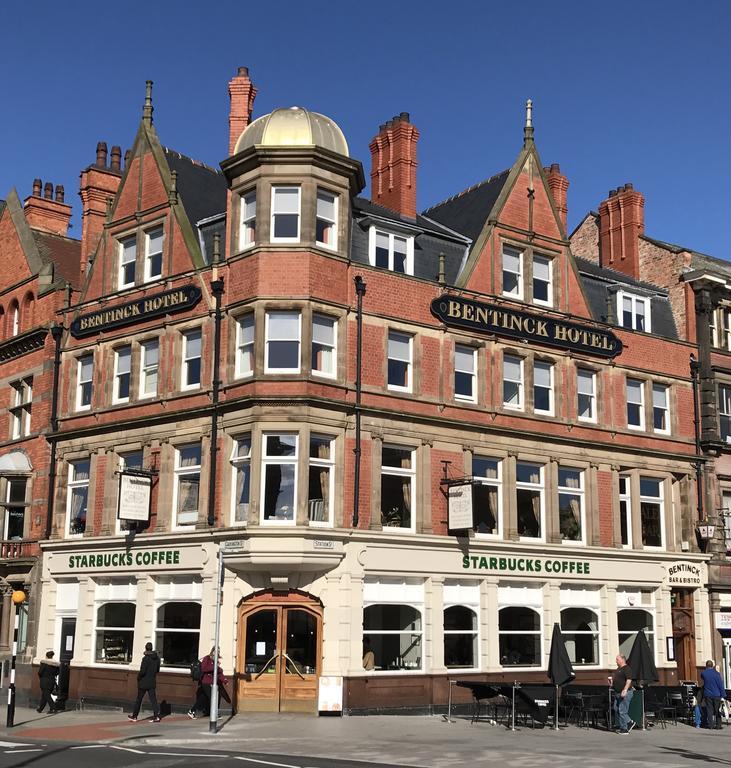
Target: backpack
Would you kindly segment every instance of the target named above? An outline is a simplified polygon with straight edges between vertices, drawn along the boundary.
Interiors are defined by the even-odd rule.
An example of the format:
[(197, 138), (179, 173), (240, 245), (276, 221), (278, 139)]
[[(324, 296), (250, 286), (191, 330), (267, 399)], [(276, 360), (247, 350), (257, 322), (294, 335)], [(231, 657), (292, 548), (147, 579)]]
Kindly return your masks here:
[(190, 670), (191, 678), (195, 681), (200, 681), (201, 677), (201, 665), (200, 660), (196, 660), (190, 664)]

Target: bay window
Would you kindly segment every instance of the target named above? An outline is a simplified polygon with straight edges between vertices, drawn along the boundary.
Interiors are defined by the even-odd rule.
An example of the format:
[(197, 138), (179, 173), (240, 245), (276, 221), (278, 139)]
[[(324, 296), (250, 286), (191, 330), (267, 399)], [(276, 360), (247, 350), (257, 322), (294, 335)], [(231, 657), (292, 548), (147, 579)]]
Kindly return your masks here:
[(731, 385), (719, 385), (718, 389), (719, 417), (719, 430), (721, 442), (731, 443)]
[(312, 345), (311, 368), (313, 374), (331, 377), (336, 377), (336, 340), (337, 322), (334, 318), (314, 313), (312, 321)]
[(248, 313), (237, 320), (236, 327), (236, 376), (241, 377), (251, 376), (254, 370), (255, 334), (255, 319), (253, 313)]
[(235, 440), (231, 462), (233, 469), (233, 518), (232, 522), (235, 526), (247, 523), (250, 505), (251, 461), (251, 435), (246, 435)]
[(299, 373), (300, 367), (301, 316), (299, 311), (268, 311), (266, 315), (266, 350), (265, 373)]
[(263, 522), (284, 524), (294, 523), (296, 518), (297, 486), (298, 434), (263, 434), (261, 504)]
[(256, 241), (256, 190), (251, 190), (241, 196), (241, 223), (239, 245), (240, 250), (254, 245)]
[(300, 186), (272, 186), (271, 242), (298, 242), (300, 238)]
[(316, 214), (316, 243), (334, 250), (337, 246), (337, 220), (338, 196), (323, 189), (318, 189), (317, 193)]

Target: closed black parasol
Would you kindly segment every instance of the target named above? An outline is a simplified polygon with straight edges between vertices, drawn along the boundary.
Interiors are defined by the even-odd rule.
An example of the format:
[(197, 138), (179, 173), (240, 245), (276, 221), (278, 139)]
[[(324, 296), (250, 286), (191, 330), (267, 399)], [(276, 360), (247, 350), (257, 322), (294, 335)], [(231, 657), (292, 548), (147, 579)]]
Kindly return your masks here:
[(563, 640), (561, 631), (558, 623), (554, 623), (549, 657), (548, 674), (550, 681), (557, 686), (562, 686), (571, 682), (575, 677), (574, 670)]
[(631, 671), (633, 680), (639, 683), (647, 684), (657, 682), (659, 678), (658, 672), (654, 660), (653, 655), (643, 630), (639, 630), (637, 634), (627, 661)]

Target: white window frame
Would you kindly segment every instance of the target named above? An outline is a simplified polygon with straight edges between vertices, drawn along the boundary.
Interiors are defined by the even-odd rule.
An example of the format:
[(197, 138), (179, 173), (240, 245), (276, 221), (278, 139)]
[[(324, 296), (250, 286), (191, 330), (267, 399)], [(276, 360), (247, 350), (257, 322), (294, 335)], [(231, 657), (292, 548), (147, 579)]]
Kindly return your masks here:
[[(553, 259), (540, 254), (533, 254), (533, 278), (532, 282), (533, 304), (541, 306), (552, 307), (554, 302), (553, 289)], [(548, 268), (548, 280), (540, 282), (547, 282), (547, 300), (535, 299), (535, 265), (536, 261), (545, 262)]]
[[(540, 500), (540, 536), (536, 537), (519, 535), (519, 541), (538, 542), (545, 542), (546, 532), (546, 466), (533, 461), (528, 461), (518, 460), (516, 463), (516, 514), (518, 509), (517, 498), (517, 491), (521, 490), (538, 491)], [(533, 483), (517, 480), (517, 464), (523, 464), (539, 468), (539, 483)]]
[[(132, 287), (136, 284), (137, 272), (137, 268), (136, 264), (137, 258), (137, 235), (133, 234), (125, 237), (119, 237), (118, 241), (118, 289), (121, 290)], [(134, 264), (134, 272), (132, 282), (125, 282), (125, 267), (130, 264)], [(125, 261), (125, 244), (134, 243), (133, 259)]]
[[(445, 655), (444, 663), (447, 670), (458, 670), (462, 672), (479, 671), (480, 667), (480, 650), (481, 646), (480, 619), (480, 606), (462, 603), (445, 603), (443, 607), (442, 616), (442, 644)], [(473, 664), (470, 668), (456, 665), (446, 665), (446, 638), (449, 636), (454, 637), (465, 636), (474, 637), (473, 646)], [(446, 630), (444, 620), (446, 611), (452, 608), (462, 608), (469, 611), (474, 615), (475, 621), (475, 629), (470, 631), (462, 630)]]
[[(156, 595), (154, 603), (154, 617), (152, 637), (154, 638), (155, 647), (160, 648), (161, 662), (163, 661), (162, 656), (162, 644), (158, 643), (158, 635), (170, 633), (187, 634), (196, 634), (198, 637), (198, 652), (195, 656), (200, 656), (200, 625), (202, 622), (202, 600), (196, 597), (180, 596), (173, 596), (159, 597)], [(185, 627), (186, 628), (168, 628), (160, 627), (159, 622), (159, 609), (169, 603), (182, 603), (201, 606), (201, 618), (197, 629)], [(163, 665), (160, 669), (164, 671), (179, 672), (186, 670), (178, 666)], [(163, 585), (159, 580), (156, 586), (156, 593)]]
[[(577, 420), (589, 423), (597, 423), (597, 375), (595, 371), (587, 368), (577, 367), (577, 404)], [(580, 415), (579, 397), (589, 397), (591, 416), (586, 416)], [(581, 392), (581, 380), (591, 382), (591, 392)]]
[[(667, 435), (671, 433), (670, 416), (670, 386), (661, 383), (653, 382), (651, 387), (652, 393), (652, 417), (653, 431), (658, 434), (663, 434)], [(658, 409), (664, 412), (664, 421), (667, 427), (663, 429), (655, 427), (655, 414)], [(656, 405), (655, 398), (656, 391), (662, 391), (664, 394), (664, 407)]]
[[(503, 665), (500, 659), (500, 666), (502, 670), (540, 670), (545, 668), (545, 663), (543, 645), (543, 629), (544, 611), (542, 606), (530, 604), (520, 604), (516, 602), (507, 604), (499, 601), (497, 615), (497, 636), (498, 658), (500, 653), (500, 638), (504, 635), (527, 635), (538, 636), (539, 640), (538, 645), (538, 660), (537, 664), (529, 665)], [(508, 608), (520, 608), (533, 611), (538, 615), (538, 630), (500, 630), (500, 611)]]
[[(502, 271), (502, 295), (519, 300), (523, 300), (524, 296), (524, 251), (509, 245), (504, 245), (502, 249), (501, 267)], [(504, 277), (506, 272), (512, 275), (517, 275), (517, 292), (505, 291), (505, 281)], [(511, 270), (505, 268), (505, 255), (507, 251), (513, 255), (518, 257), (518, 272)]]
[[(644, 297), (624, 291), (617, 292), (617, 304), (618, 326), (637, 331), (651, 333), (651, 301), (649, 297)], [(624, 299), (628, 299), (631, 303), (631, 324), (628, 326), (624, 324)], [(640, 315), (637, 311), (638, 304), (642, 304), (644, 311), (645, 329), (639, 329), (637, 320)]]
[[(454, 352), (454, 398), (458, 401), (469, 402), (473, 403), (477, 402), (477, 349), (463, 344), (455, 343)], [(470, 383), (471, 395), (465, 395), (457, 392), (457, 374), (460, 373), (469, 377)], [(471, 369), (469, 370), (458, 367), (458, 352), (465, 356), (469, 356), (471, 360)]]
[[(657, 660), (657, 639), (658, 631), (657, 618), (654, 599), (650, 605), (643, 604), (639, 605), (627, 605), (623, 602), (617, 606), (617, 648), (621, 648), (624, 642), (620, 640), (620, 635), (633, 635), (636, 637), (637, 633), (619, 629), (619, 615), (621, 612), (640, 611), (649, 615), (652, 620), (652, 631), (643, 630), (652, 653), (653, 660)], [(620, 596), (619, 589), (617, 593), (618, 599)]]
[[(256, 189), (253, 188), (243, 193), (240, 197), (240, 223), (239, 246), (240, 251), (250, 248), (256, 245), (257, 198)], [(247, 209), (248, 201), (253, 199), (253, 215), (247, 215)], [(253, 231), (253, 237), (251, 237), (252, 228), (249, 226), (252, 221), (254, 222)]]
[[(482, 533), (475, 530), (475, 537), (482, 539), (502, 539), (503, 535), (504, 517), (503, 490), (503, 460), (498, 457), (490, 456), (485, 456), (477, 454), (473, 456), (472, 465), (472, 480), (475, 485), (494, 487), (497, 492), (498, 505), (497, 518), (497, 533)], [(482, 475), (476, 474), (476, 462), (481, 461), (494, 461), (497, 465), (497, 478), (489, 478)]]
[(731, 552), (731, 489), (727, 487), (725, 488), (721, 488), (721, 514), (724, 531), (724, 538), (726, 553)]
[[(633, 545), (633, 534), (632, 527), (633, 515), (632, 504), (631, 475), (627, 474), (620, 474), (618, 486), (620, 525), (620, 543), (623, 549), (631, 549)], [(622, 507), (623, 503), (625, 508), (627, 539), (627, 543), (621, 543), (621, 529)], [(622, 490), (622, 481), (624, 481), (624, 493)]]
[[(715, 346), (719, 346), (726, 350), (731, 350), (731, 307), (723, 305), (720, 309), (720, 333), (713, 325), (712, 327), (716, 334), (716, 342)], [(722, 340), (722, 343), (719, 343), (719, 336)]]
[[(523, 411), (525, 407), (525, 395), (524, 391), (525, 385), (525, 359), (515, 354), (503, 352), (502, 379), (502, 404), (503, 408), (516, 411)], [(505, 395), (505, 383), (508, 382), (518, 385), (518, 404), (513, 404), (506, 402)], [(519, 379), (506, 379), (506, 366), (505, 364), (507, 359), (519, 362), (520, 370), (520, 374)]]
[(12, 417), (12, 439), (16, 439), (29, 436), (31, 429), (31, 420), (32, 398), (33, 380), (31, 376), (11, 383), (13, 391), (13, 407), (9, 409)]
[[(230, 462), (232, 467), (231, 488), (231, 526), (238, 527), (245, 527), (248, 522), (248, 514), (251, 510), (252, 500), (252, 457), (253, 437), (252, 433), (245, 433), (234, 437)], [(236, 520), (237, 507), (239, 502), (238, 495), (238, 474), (241, 469), (248, 465), (249, 476), (249, 497), (247, 515), (243, 520)], [(239, 444), (248, 440), (249, 448), (248, 454), (240, 455), (238, 451)]]
[[(378, 234), (388, 237), (388, 265), (386, 268), (391, 272), (413, 276), (414, 272), (414, 236), (401, 233), (393, 233), (383, 228), (372, 226), (369, 230), (369, 263), (376, 268), (376, 243)], [(394, 270), (395, 249), (394, 247), (395, 237), (404, 240), (406, 245), (406, 255), (404, 267), (404, 272)]]
[[(582, 663), (578, 660), (571, 662), (582, 669), (599, 669), (602, 665), (602, 616), (601, 609), (598, 605), (574, 604), (575, 603), (567, 604), (561, 601), (559, 612), (559, 624), (562, 634), (569, 635), (576, 635), (589, 636), (596, 639), (596, 644), (597, 658), (596, 663), (592, 664)], [(573, 630), (563, 628), (563, 612), (574, 609), (588, 611), (594, 614), (597, 628), (596, 631), (588, 630)]]
[[(261, 437), (260, 486), (260, 510), (259, 517), (261, 525), (272, 526), (296, 526), (299, 494), (299, 475), (300, 435), (296, 432), (264, 432)], [(293, 502), (292, 519), (265, 519), (266, 481), (266, 467), (272, 465), (281, 465), (284, 464), (294, 466), (293, 493)], [(267, 456), (267, 438), (272, 437), (286, 437), (294, 437), (295, 443), (295, 451), (293, 456)]]
[[(114, 366), (114, 373), (112, 399), (113, 404), (127, 403), (131, 400), (132, 368), (132, 345), (125, 345), (114, 349), (114, 355), (115, 359)], [(127, 385), (128, 393), (126, 397), (119, 397), (120, 386), (125, 376), (127, 379)], [(124, 371), (119, 369), (123, 356), (126, 357), (128, 370)]]
[[(270, 241), (273, 243), (295, 243), (300, 242), (301, 234), (301, 205), (302, 201), (301, 186), (292, 184), (272, 185), (271, 193)], [(275, 202), (277, 198), (277, 191), (296, 190), (297, 194), (297, 235), (294, 237), (277, 237), (274, 235), (275, 229), (275, 217), (278, 215), (293, 215), (291, 214), (277, 211), (275, 207)]]
[[(128, 662), (117, 663), (113, 662), (101, 661), (97, 660), (98, 642), (98, 631), (108, 630), (119, 632), (131, 633), (132, 637), (132, 641), (131, 645), (134, 649), (137, 612), (139, 604), (137, 600), (110, 598), (98, 599), (95, 598), (94, 604), (93, 633), (93, 645), (91, 659), (91, 666), (99, 668), (113, 668), (128, 669), (133, 659)], [(115, 605), (119, 604), (130, 605), (134, 606), (134, 614), (135, 618), (132, 627), (100, 627), (98, 623), (99, 610), (106, 605)]]
[[(235, 376), (238, 378), (247, 378), (253, 376), (255, 364), (256, 336), (256, 324), (254, 312), (249, 312), (236, 319), (236, 349)], [(245, 353), (249, 355), (251, 360), (251, 365), (249, 369), (243, 368), (243, 361)], [(251, 330), (251, 339), (247, 341), (244, 340), (244, 332), (249, 326), (249, 322)]]
[[(627, 375), (625, 385), (627, 404), (626, 416), (628, 429), (638, 431), (645, 431), (645, 381), (628, 376)], [(630, 391), (630, 382), (639, 383), (640, 402), (633, 401), (630, 403), (629, 395)], [(639, 410), (640, 420), (640, 424), (630, 424), (629, 411), (630, 404), (638, 406)]]
[[(159, 338), (151, 338), (140, 343), (140, 356), (139, 389), (138, 394), (139, 400), (158, 396), (159, 386), (159, 364), (160, 342)], [(156, 385), (154, 391), (150, 392), (147, 391), (147, 378), (154, 370), (156, 378)], [(147, 358), (148, 352), (154, 348), (157, 348), (157, 360), (154, 366), (147, 363)]]
[(366, 609), (381, 605), (386, 605), (411, 608), (418, 613), (420, 629), (416, 630), (412, 629), (396, 630), (363, 629), (363, 639), (367, 636), (408, 635), (412, 637), (419, 636), (420, 640), (419, 648), (421, 653), (419, 667), (415, 667), (396, 669), (387, 669), (377, 668), (368, 673), (380, 675), (397, 674), (401, 675), (416, 674), (423, 674), (425, 667), (425, 636), (424, 632), (425, 618), (425, 607), (423, 603), (416, 603), (407, 599), (395, 600), (386, 599), (375, 601), (363, 601), (363, 619)]
[[(314, 312), (312, 316), (311, 362), (313, 363), (311, 370), (313, 375), (328, 378), (336, 378), (337, 374), (337, 345), (338, 323), (337, 318), (318, 312)], [(331, 370), (322, 370), (314, 368), (314, 348), (316, 343), (324, 348), (329, 348), (332, 362)], [(314, 338), (315, 320), (318, 319), (323, 320), (332, 324), (332, 344), (327, 344), (323, 342), (316, 342)]]
[[(383, 484), (381, 479), (383, 475), (395, 476), (405, 478), (409, 478), (411, 490), (410, 493), (411, 506), (410, 513), (410, 524), (408, 527), (400, 526), (384, 526), (383, 530), (389, 533), (414, 533), (416, 529), (416, 461), (417, 459), (416, 450), (413, 446), (399, 445), (391, 442), (382, 444), (384, 448), (391, 448), (397, 450), (406, 451), (410, 453), (410, 468), (384, 466), (382, 457), (380, 464), (379, 486)], [(381, 498), (381, 513), (382, 515), (383, 503)]]
[[(559, 465), (558, 470), (557, 499), (559, 502), (556, 509), (560, 511), (560, 495), (565, 495), (578, 496), (580, 505), (580, 519), (581, 535), (578, 540), (566, 539), (562, 539), (562, 544), (572, 546), (585, 546), (587, 542), (586, 497), (585, 488), (586, 482), (584, 469), (580, 467), (568, 466), (563, 466)], [(577, 472), (579, 476), (579, 480), (580, 484), (578, 488), (560, 485), (561, 479), (561, 470)], [(559, 534), (560, 532), (560, 518), (559, 520)]]
[[(337, 236), (339, 209), (339, 195), (324, 188), (318, 187), (316, 195), (316, 215), (315, 238), (316, 244), (321, 247), (331, 250), (337, 250)], [(332, 198), (333, 212), (334, 218), (330, 219), (320, 213), (319, 204), (321, 196)], [(317, 221), (321, 220), (327, 224), (331, 237), (332, 242), (328, 243), (317, 239)]]
[[(94, 365), (94, 355), (92, 351), (79, 356), (76, 360), (77, 372), (76, 403), (76, 411), (83, 411), (90, 410), (93, 402), (93, 387)], [(90, 359), (91, 361), (91, 369), (90, 378), (86, 379), (82, 379), (82, 374), (84, 366), (84, 361)], [(89, 403), (85, 404), (83, 402), (84, 385), (89, 385)]]
[[(30, 508), (30, 503), (28, 499), (28, 488), (30, 477), (18, 475), (15, 475), (6, 477), (5, 502), (2, 506), (3, 512), (2, 537), (5, 540), (10, 540), (9, 531), (10, 513), (12, 509), (17, 509), (22, 508), (23, 512), (23, 533), (20, 538), (21, 540), (25, 538), (25, 532), (29, 522), (27, 518)], [(24, 498), (23, 502), (11, 501), (11, 491), (13, 483), (22, 483), (24, 491)]]
[[(664, 551), (667, 547), (666, 529), (665, 520), (665, 481), (661, 478), (654, 477), (645, 475), (639, 477), (640, 488), (639, 505), (638, 512), (640, 516), (641, 541), (644, 537), (642, 533), (642, 512), (641, 508), (643, 501), (645, 502), (659, 505), (660, 525), (660, 534), (661, 542), (660, 546), (645, 545), (642, 541), (642, 547), (644, 550), (657, 551)], [(658, 483), (659, 493), (658, 497), (642, 495), (642, 482), (643, 478)]]
[[(65, 534), (66, 538), (81, 538), (89, 527), (89, 513), (91, 470), (91, 457), (87, 458), (81, 458), (69, 461), (68, 465), (66, 509)], [(85, 528), (84, 532), (78, 533), (71, 533), (70, 529), (71, 515), (71, 509), (74, 489), (82, 488), (86, 486), (86, 513)], [(86, 480), (75, 480), (77, 465), (85, 463), (89, 466), (88, 477)]]
[[(269, 374), (274, 373), (299, 374), (301, 370), (302, 346), (302, 312), (299, 310), (277, 310), (273, 309), (267, 311), (265, 315), (265, 373)], [(283, 341), (291, 342), (296, 340), (298, 348), (296, 368), (275, 368), (269, 367), (269, 346), (270, 342)], [(290, 338), (270, 338), (270, 319), (273, 314), (282, 315), (297, 315), (298, 323), (298, 331), (296, 339)]]
[[(413, 335), (393, 329), (389, 329), (387, 336), (387, 369), (386, 373), (387, 385), (388, 390), (411, 393), (413, 386)], [(390, 383), (388, 379), (388, 362), (391, 360), (407, 364), (406, 373), (407, 386), (402, 386)], [(391, 341), (392, 337), (400, 337), (399, 341), (408, 340), (408, 359), (392, 356), (391, 351)], [(394, 341), (398, 340), (394, 338)]]
[[(186, 391), (200, 389), (202, 380), (203, 346), (203, 338), (202, 327), (187, 330), (182, 332), (183, 342), (182, 347), (181, 374), (181, 390)], [(189, 367), (193, 360), (199, 360), (199, 382), (187, 383)], [(191, 339), (197, 335), (200, 346), (200, 352), (199, 356), (188, 356), (188, 350)]]
[[(203, 452), (200, 440), (189, 443), (181, 444), (175, 446), (173, 495), (172, 504), (172, 530), (189, 530), (196, 525), (200, 512), (202, 483), (203, 473), (202, 475)], [(196, 474), (199, 476), (198, 508), (196, 514), (196, 519), (191, 522), (179, 522), (178, 508), (179, 494), (179, 486), (181, 478), (187, 476)], [(183, 450), (193, 446), (198, 446), (200, 454), (200, 464), (191, 466), (181, 467), (181, 456)]]
[[(533, 367), (533, 381), (534, 413), (541, 415), (546, 415), (553, 416), (555, 408), (555, 381), (554, 383), (555, 368), (554, 364), (548, 361), (542, 360), (534, 360)], [(549, 409), (539, 409), (536, 405), (535, 390), (539, 387), (536, 383), (536, 377), (535, 372), (537, 368), (548, 370), (549, 382), (548, 388), (541, 386), (540, 389), (548, 389), (549, 397)]]
[[(718, 388), (719, 429), (719, 438), (729, 444), (731, 444), (731, 383), (719, 383)], [(724, 431), (724, 422), (727, 428)], [(726, 432), (725, 439), (723, 433)]]
[[(163, 259), (165, 240), (165, 230), (161, 223), (159, 226), (152, 227), (144, 232), (145, 242), (144, 282), (149, 282), (160, 279), (163, 273)], [(159, 232), (161, 235), (161, 243), (159, 251), (151, 252), (150, 250), (151, 236)], [(152, 275), (151, 268), (152, 258), (159, 254), (160, 258), (160, 272)]]
[[(333, 527), (334, 521), (334, 496), (335, 490), (334, 486), (335, 464), (335, 439), (333, 436), (320, 433), (310, 433), (310, 441), (314, 438), (325, 440), (329, 442), (329, 457), (325, 459), (308, 455), (308, 474), (311, 467), (318, 467), (328, 469), (328, 504), (327, 508), (323, 507), (325, 520), (315, 520), (311, 517), (309, 506), (311, 502), (308, 500), (308, 524), (312, 527)], [(310, 454), (312, 446), (308, 446)]]

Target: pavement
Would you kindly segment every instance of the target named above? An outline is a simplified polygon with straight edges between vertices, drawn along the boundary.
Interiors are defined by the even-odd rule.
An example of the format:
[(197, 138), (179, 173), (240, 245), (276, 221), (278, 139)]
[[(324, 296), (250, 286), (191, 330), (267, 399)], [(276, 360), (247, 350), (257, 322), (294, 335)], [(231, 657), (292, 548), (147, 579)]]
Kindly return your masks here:
[(731, 767), (731, 726), (719, 731), (698, 730), (683, 724), (654, 727), (647, 731), (636, 730), (625, 736), (602, 730), (572, 726), (559, 729), (521, 727), (514, 732), (502, 726), (456, 717), (451, 723), (441, 716), (375, 716), (341, 717), (267, 713), (241, 714), (220, 722), (219, 733), (210, 734), (207, 719), (190, 720), (186, 715), (171, 715), (158, 724), (143, 719), (131, 724), (123, 712), (95, 711), (72, 711), (50, 715), (19, 707), (13, 728), (0, 728), (0, 753), (49, 750), (63, 743), (81, 745), (69, 749), (121, 749), (139, 755), (163, 754), (160, 750), (200, 752), (251, 756), (244, 760), (296, 768), (313, 765), (306, 758), (387, 765), (456, 768), (470, 763), (502, 761), (511, 768), (553, 768), (557, 762), (568, 768), (600, 768), (622, 762), (624, 768), (661, 764), (663, 768), (690, 767), (697, 761)]

